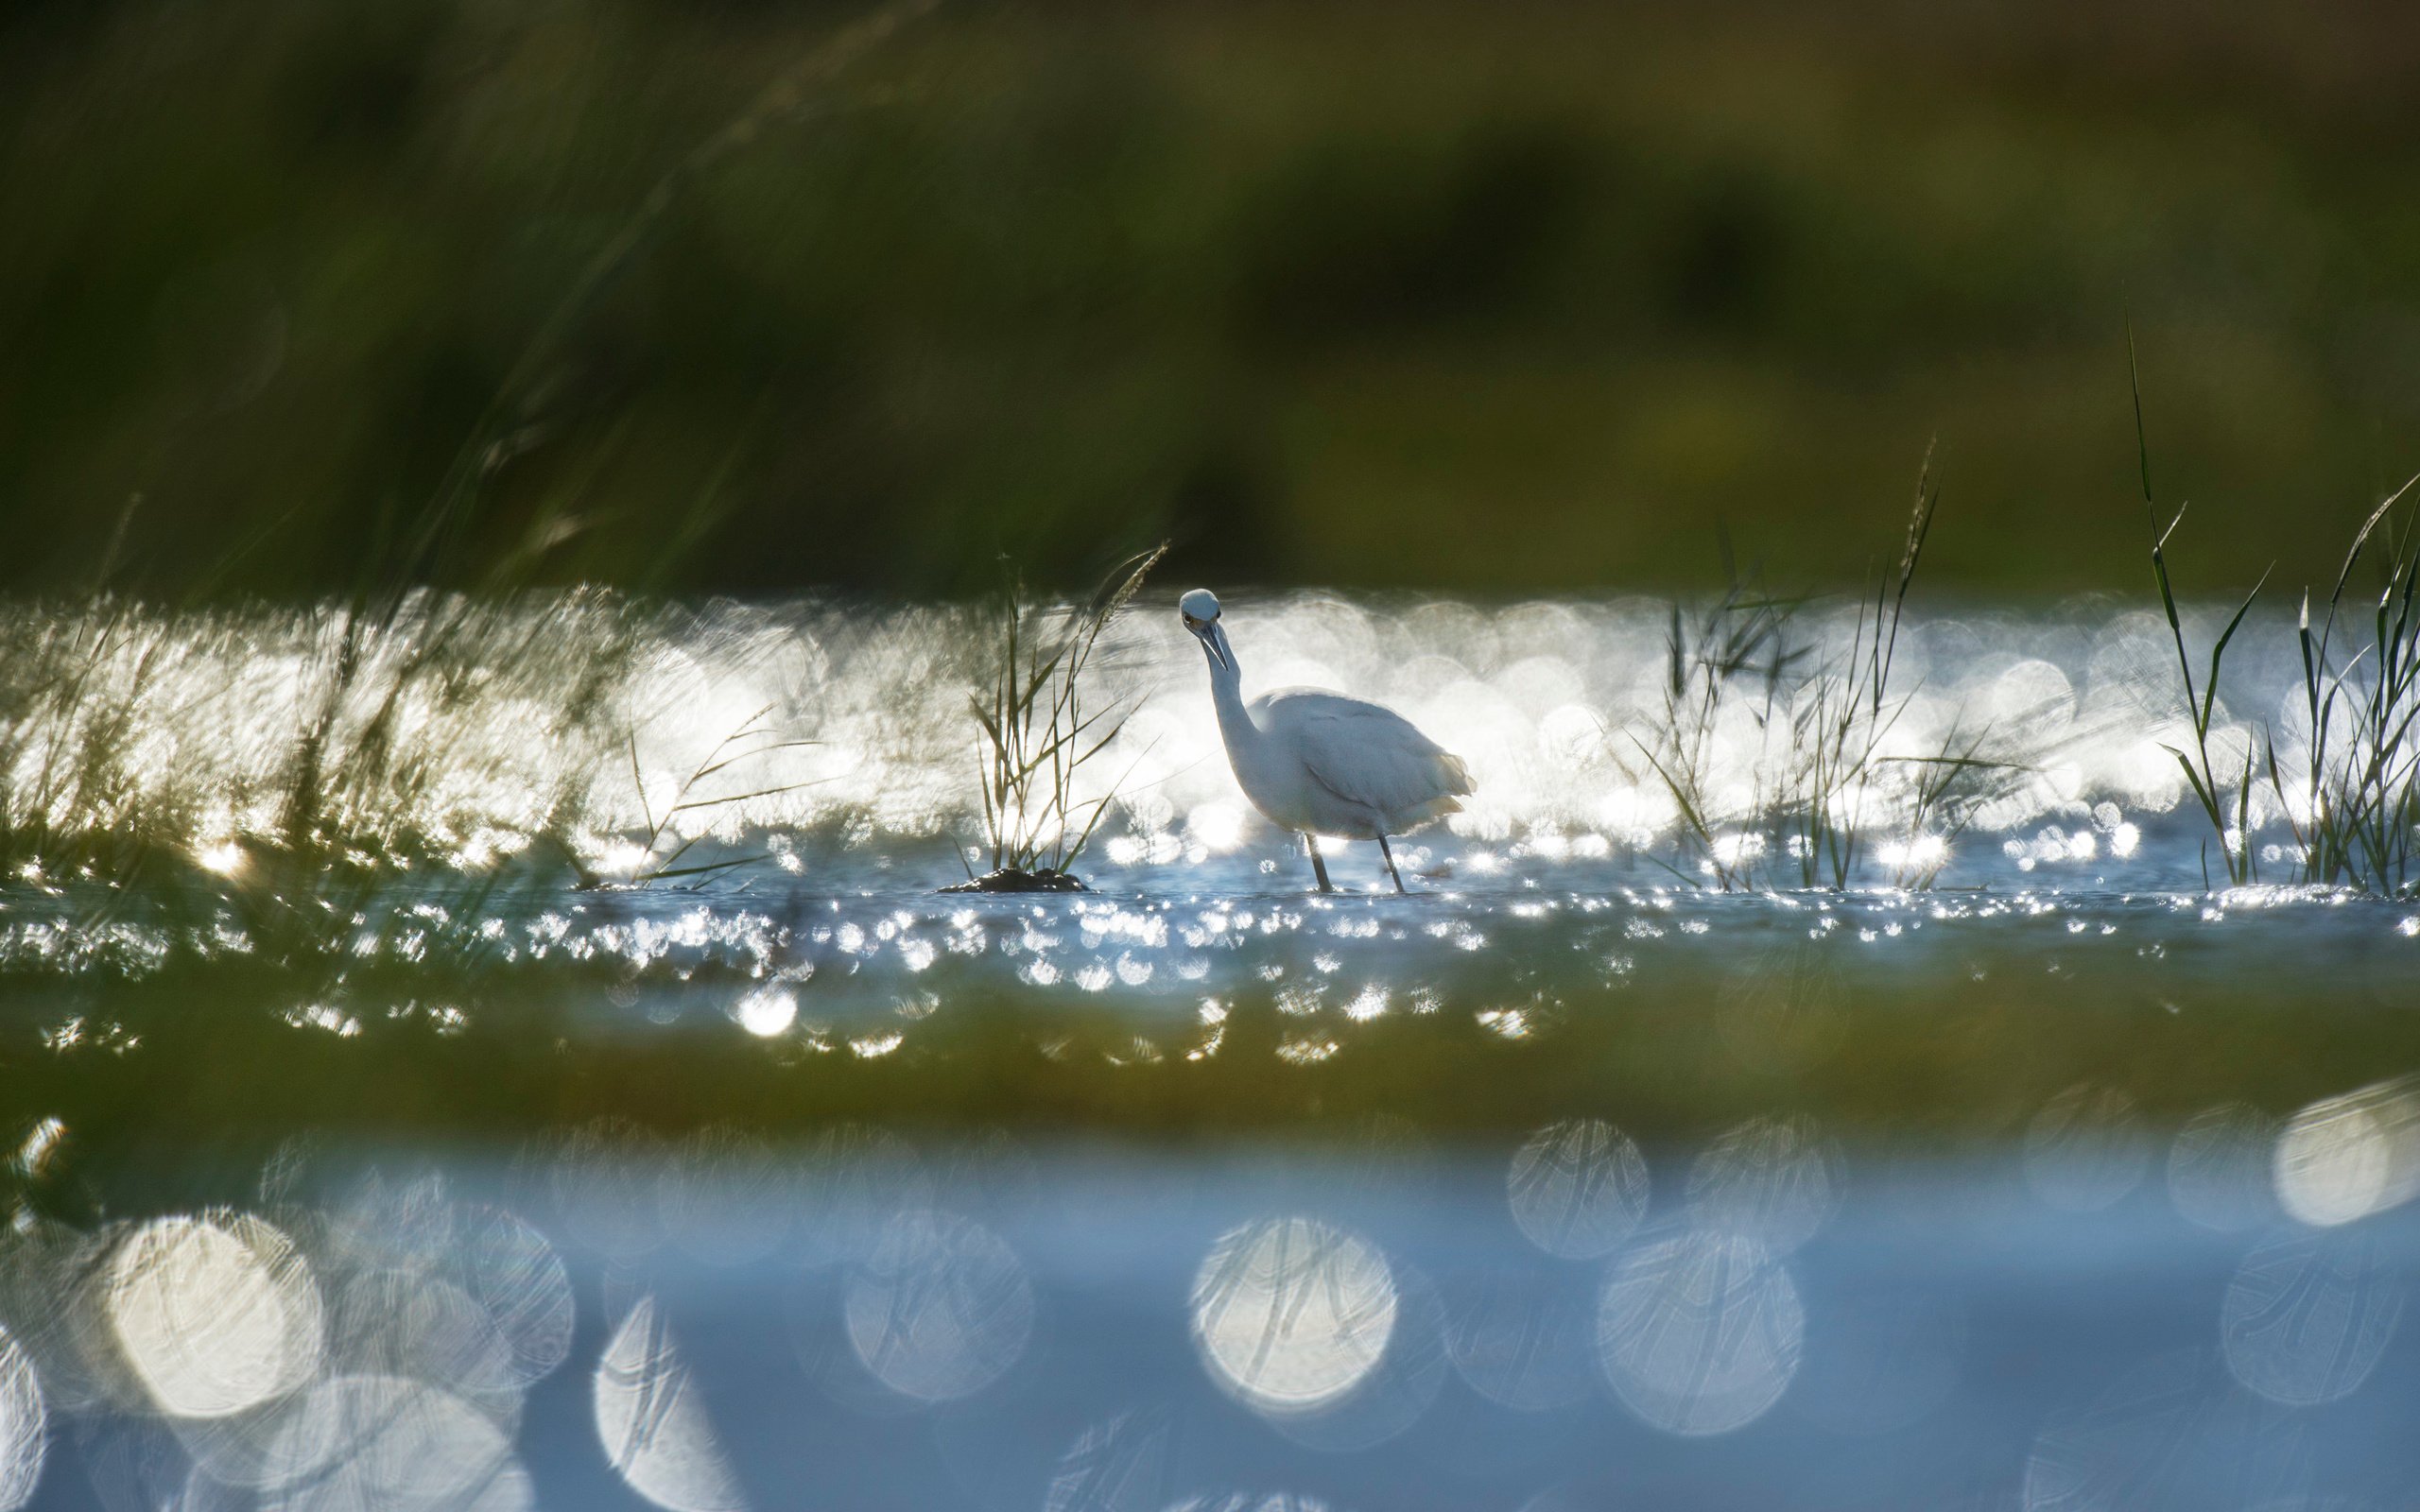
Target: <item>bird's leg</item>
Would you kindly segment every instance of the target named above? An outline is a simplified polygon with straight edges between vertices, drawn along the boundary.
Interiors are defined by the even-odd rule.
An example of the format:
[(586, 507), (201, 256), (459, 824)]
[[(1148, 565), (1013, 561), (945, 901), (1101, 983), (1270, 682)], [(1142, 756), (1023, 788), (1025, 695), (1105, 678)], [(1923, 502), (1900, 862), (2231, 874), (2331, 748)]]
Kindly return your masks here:
[(1387, 867), (1399, 895), (1408, 894), (1408, 890), (1392, 859), (1387, 837), (1381, 834), (1377, 841)]
[(1324, 867), (1323, 859), (1316, 842), (1316, 837), (1306, 832), (1304, 836), (1318, 882), (1318, 890), (1322, 894), (1335, 892)]

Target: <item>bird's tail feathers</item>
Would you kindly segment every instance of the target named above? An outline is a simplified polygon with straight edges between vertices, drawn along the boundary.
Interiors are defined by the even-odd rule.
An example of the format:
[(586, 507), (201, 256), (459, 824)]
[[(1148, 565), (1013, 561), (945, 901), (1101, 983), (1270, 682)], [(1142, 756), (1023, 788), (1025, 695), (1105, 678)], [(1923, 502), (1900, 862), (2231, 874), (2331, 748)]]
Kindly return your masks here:
[(1454, 797), (1444, 796), (1430, 800), (1393, 817), (1393, 821), (1389, 827), (1389, 833), (1406, 833), (1435, 819), (1462, 811), (1463, 805)]
[[(1463, 760), (1453, 754), (1440, 752), (1440, 761), (1445, 778), (1444, 786), (1447, 793), (1455, 795), (1468, 795), (1476, 792), (1476, 785)], [(1440, 812), (1457, 812), (1461, 806), (1456, 802), (1451, 808)]]

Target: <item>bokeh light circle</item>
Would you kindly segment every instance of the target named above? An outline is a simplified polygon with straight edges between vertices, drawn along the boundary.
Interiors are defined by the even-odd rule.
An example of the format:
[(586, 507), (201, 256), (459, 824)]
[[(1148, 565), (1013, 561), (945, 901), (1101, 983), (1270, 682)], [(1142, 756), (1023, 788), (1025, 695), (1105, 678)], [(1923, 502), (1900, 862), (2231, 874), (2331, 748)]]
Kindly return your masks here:
[(2273, 1182), (2278, 1205), (2293, 1219), (2317, 1228), (2342, 1225), (2403, 1203), (2420, 1192), (2420, 1094), (2407, 1082), (2381, 1083), (2311, 1104), (2295, 1113), (2278, 1137), (2273, 1156)]
[(247, 1411), (296, 1389), (317, 1369), (322, 1350), (323, 1309), (310, 1268), (286, 1236), (256, 1216), (232, 1213), (159, 1218), (129, 1233), (110, 1256), (103, 1304), (116, 1347), (136, 1382), (159, 1410), (174, 1418), (216, 1418)]
[(1216, 1242), (1196, 1275), (1190, 1299), (1193, 1337), (1214, 1382), (1255, 1410), (1282, 1412), (1316, 1409), (1350, 1392), (1379, 1362), (1392, 1334), (1397, 1312), (1397, 1290), (1386, 1259), (1377, 1246), (1356, 1235), (1303, 1216), (1260, 1219), (1230, 1230)]
[(1634, 1141), (1600, 1119), (1580, 1119), (1552, 1124), (1535, 1132), (1515, 1152), (1507, 1174), (1507, 1197), (1514, 1221), (1530, 1242), (1548, 1254), (1569, 1259), (1592, 1259), (1610, 1253), (1634, 1232), (1645, 1212), (1650, 1194), (1647, 1163)]
[(594, 1415), (600, 1441), (612, 1468), (633, 1491), (671, 1512), (743, 1512), (746, 1503), (736, 1476), (707, 1413), (702, 1395), (653, 1296), (638, 1297), (607, 1345), (594, 1378)]
[(1008, 1371), (1024, 1353), (1034, 1329), (1035, 1298), (1024, 1266), (1006, 1244), (979, 1224), (950, 1214), (922, 1210), (894, 1217), (869, 1259), (852, 1267), (841, 1299), (844, 1324), (852, 1349), (870, 1373), (902, 1395), (935, 1402), (963, 1398), (984, 1389)]
[(2221, 1232), (2237, 1232), (2256, 1227), (2274, 1212), (2270, 1164), (2274, 1133), (2273, 1121), (2247, 1104), (2227, 1103), (2202, 1109), (2185, 1123), (2170, 1145), (2167, 1173), (2170, 1202), (2180, 1215), (2198, 1226)]
[(2256, 1247), (2238, 1267), (2221, 1304), (2220, 1335), (2227, 1369), (2248, 1390), (2289, 1406), (2309, 1406), (2348, 1397), (2369, 1378), (2397, 1330), (2406, 1301), (2403, 1285), (2377, 1236), (2357, 1230), (2300, 1230), (2281, 1234)]
[(1786, 1268), (1764, 1246), (1744, 1236), (1696, 1229), (1624, 1252), (1610, 1267), (1600, 1295), (1596, 1330), (1599, 1362), (1618, 1399), (1651, 1426), (1684, 1435), (1716, 1435), (1742, 1427), (1762, 1416), (1780, 1399), (1798, 1368), (1804, 1348), (1805, 1315), (1798, 1291)]
[(1797, 1116), (1754, 1118), (1721, 1132), (1691, 1165), (1686, 1193), (1692, 1220), (1703, 1227), (1754, 1238), (1778, 1254), (1794, 1250), (1812, 1239), (1833, 1216), (1842, 1200), (1846, 1167), (1838, 1148), (1811, 1118)]
[(279, 1512), (441, 1512), (459, 1508), (510, 1512), (528, 1506), (527, 1479), (519, 1474), (509, 1442), (494, 1422), (461, 1400), (424, 1383), (385, 1376), (353, 1375), (322, 1380), (300, 1397), (284, 1421), (271, 1452), (273, 1505)]
[(44, 1400), (30, 1358), (5, 1329), (0, 1329), (0, 1512), (16, 1512), (30, 1502), (40, 1480), (46, 1452), (48, 1429)]
[(2106, 1210), (2124, 1198), (2140, 1181), (2151, 1152), (2133, 1099), (2117, 1088), (2079, 1083), (2051, 1097), (2028, 1125), (2022, 1155), (2028, 1182), (2043, 1202), (2060, 1211), (2080, 1213)]

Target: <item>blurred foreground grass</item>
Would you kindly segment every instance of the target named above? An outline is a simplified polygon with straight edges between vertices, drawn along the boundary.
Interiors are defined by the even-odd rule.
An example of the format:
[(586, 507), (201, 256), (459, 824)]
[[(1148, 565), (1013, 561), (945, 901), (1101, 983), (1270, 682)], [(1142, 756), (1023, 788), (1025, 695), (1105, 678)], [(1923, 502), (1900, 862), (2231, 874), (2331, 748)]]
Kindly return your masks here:
[(2195, 501), (2212, 592), (2279, 558), (2287, 580), (2311, 579), (2420, 438), (2420, 217), (2405, 190), (2420, 162), (2420, 37), (2410, 15), (2376, 6), (1820, 5), (1126, 7), (948, 5), (690, 182), (552, 345), (538, 334), (671, 169), (860, 10), (660, 0), (48, 3), (10, 7), (0, 44), (0, 576), (39, 592), (80, 585), (104, 558), (148, 585), (318, 593), (382, 570), (466, 449), (482, 489), (450, 575), (525, 553), (536, 577), (748, 590), (811, 582), (952, 594), (992, 585), (1003, 548), (1048, 581), (1171, 532), (1176, 576), (1502, 590), (1703, 579), (1716, 523), (1799, 576), (1854, 578), (1935, 431), (1963, 527), (1938, 546), (1936, 582), (2025, 593), (2137, 584), (2120, 314), (2134, 310), (2168, 493)]
[(2047, 1105), (2083, 1095), (2110, 1140), (2173, 1126), (2216, 1103), (2245, 1103), (2277, 1116), (2356, 1085), (2420, 1069), (2397, 990), (2298, 991), (2286, 973), (2249, 967), (2233, 941), (2235, 967), (2187, 975), (2103, 971), (2058, 978), (2014, 955), (1941, 970), (1841, 972), (1812, 952), (1745, 971), (1665, 972), (1622, 990), (1582, 988), (1535, 999), (1511, 1020), (1463, 992), (1425, 1012), (1306, 1021), (1272, 994), (1234, 996), (1215, 1026), (1143, 1005), (1071, 995), (1047, 1004), (959, 992), (873, 1053), (882, 1023), (830, 1024), (810, 1003), (796, 1029), (760, 1040), (725, 1017), (711, 983), (685, 988), (671, 1017), (604, 1009), (628, 996), (609, 969), (493, 972), (476, 979), (374, 970), (306, 1003), (291, 976), (238, 964), (110, 987), (15, 984), (0, 1062), (24, 1122), (55, 1118), (74, 1134), (78, 1169), (130, 1168), (190, 1144), (231, 1151), (240, 1164), (302, 1129), (375, 1144), (486, 1146), (601, 1118), (651, 1136), (725, 1125), (777, 1139), (859, 1120), (949, 1135), (999, 1126), (1030, 1134), (1170, 1142), (1356, 1139), (1375, 1117), (1448, 1145), (1517, 1134), (1550, 1117), (1609, 1117), (1651, 1143), (1686, 1143), (1746, 1116), (1806, 1113), (1854, 1143), (1920, 1154), (2021, 1141)]

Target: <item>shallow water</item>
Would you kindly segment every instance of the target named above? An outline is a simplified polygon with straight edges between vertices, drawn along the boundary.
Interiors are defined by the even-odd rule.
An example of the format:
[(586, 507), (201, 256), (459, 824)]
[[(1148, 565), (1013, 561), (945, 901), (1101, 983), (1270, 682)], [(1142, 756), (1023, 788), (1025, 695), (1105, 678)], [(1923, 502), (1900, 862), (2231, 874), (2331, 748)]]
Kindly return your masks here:
[[(1866, 857), (1847, 892), (1807, 890), (1774, 806), (1800, 755), (1789, 722), (1730, 704), (1704, 727), (1703, 792), (1724, 795), (1725, 893), (1635, 755), (1664, 717), (1660, 606), (1465, 604), (1298, 596), (1229, 606), (1248, 687), (1319, 681), (1389, 697), (1473, 766), (1470, 808), (1398, 849), (1416, 894), (1393, 897), (1368, 846), (1330, 848), (1342, 896), (1310, 896), (1306, 864), (1233, 790), (1193, 650), (1160, 609), (1132, 618), (1106, 669), (1138, 707), (1105, 767), (1132, 778), (1073, 897), (943, 896), (975, 835), (966, 682), (985, 642), (964, 611), (544, 600), (461, 617), (424, 604), (348, 650), (330, 613), (19, 620), (7, 731), (16, 877), (0, 896), (0, 1040), (9, 1228), (0, 1283), (0, 1508), (592, 1506), (1557, 1508), (1628, 1505), (2224, 1507), (2398, 1504), (2417, 1463), (2398, 1423), (2420, 1383), (2402, 1313), (2420, 1268), (2419, 907), (2291, 884), (2290, 829), (2273, 802), (2252, 810), (2261, 885), (2204, 887), (2205, 829), (2178, 772), (2165, 624), (2109, 605), (1927, 616), (1905, 635), (1888, 756), (1988, 736), (1997, 766), (1921, 817), (1891, 763), (1861, 789)], [(2254, 626), (2215, 724), (2222, 747), (2271, 728), (2292, 769), (2291, 641)], [(320, 849), (290, 844), (298, 761), (316, 763)], [(640, 872), (683, 858), (746, 864), (655, 886), (573, 886)], [(83, 669), (73, 704), (44, 703), (24, 656)]]
[[(996, 620), (961, 609), (871, 609), (823, 603), (645, 607), (578, 594), (494, 607), (417, 599), (374, 625), (337, 610), (166, 615), (119, 606), (76, 616), (19, 606), (2, 620), (14, 644), (5, 685), (11, 823), (64, 833), (139, 820), (181, 836), (200, 866), (225, 874), (281, 835), (306, 734), (331, 816), (426, 867), (482, 873), (550, 832), (604, 877), (642, 868), (649, 821), (671, 816), (657, 850), (690, 836), (772, 854), (781, 869), (836, 892), (933, 882), (928, 852), (977, 839), (977, 738), (967, 701), (998, 641)], [(1410, 844), (1409, 868), (1481, 887), (1704, 882), (1701, 865), (1674, 850), (1675, 802), (1651, 756), (1671, 769), (1668, 607), (1640, 601), (1474, 604), (1299, 595), (1228, 604), (1247, 694), (1300, 684), (1386, 699), (1467, 763), (1478, 787), (1461, 813)], [(2142, 610), (2087, 602), (2052, 609), (1911, 616), (1894, 645), (1888, 708), (1866, 781), (1840, 800), (1858, 816), (1870, 887), (1930, 874), (1945, 885), (2008, 885), (2022, 880), (2125, 890), (2199, 886), (2204, 875), (2201, 823), (2172, 752), (2191, 736), (2165, 623)], [(1106, 886), (1227, 892), (1297, 884), (1301, 865), (1241, 799), (1225, 765), (1199, 653), (1165, 605), (1147, 604), (1119, 620), (1097, 666), (1097, 699), (1132, 713), (1077, 784), (1079, 804), (1115, 788), (1120, 797), (1087, 868)], [(1802, 871), (1772, 813), (1804, 789), (1807, 713), (1850, 675), (1855, 607), (1806, 610), (1774, 679), (1741, 671), (1690, 731), (1701, 807), (1747, 881), (1789, 885)], [(2290, 626), (2255, 623), (2237, 639), (2211, 728), (2215, 765), (2232, 772), (2256, 731), (2273, 731), (2290, 775), (2306, 738)], [(1908, 811), (1923, 761), (1948, 751), (1999, 764), (1927, 815)], [(2264, 792), (2251, 814), (2273, 880), (2290, 880), (2281, 816)], [(1342, 874), (1368, 886), (1382, 876), (1374, 856), (1334, 844)], [(2197, 646), (2223, 624), (2215, 610), (2187, 616)]]

